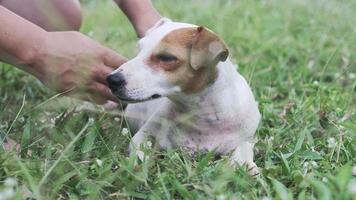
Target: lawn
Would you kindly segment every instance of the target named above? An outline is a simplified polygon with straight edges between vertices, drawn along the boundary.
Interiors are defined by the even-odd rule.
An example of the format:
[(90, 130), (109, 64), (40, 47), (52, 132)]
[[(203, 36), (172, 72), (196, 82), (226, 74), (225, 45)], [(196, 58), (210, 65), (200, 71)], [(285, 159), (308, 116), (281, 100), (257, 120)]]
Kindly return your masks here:
[[(258, 103), (263, 118), (257, 133), (257, 142), (255, 150), (255, 160), (262, 172), (259, 177), (251, 177), (242, 169), (231, 169), (226, 158), (214, 159), (212, 153), (198, 155), (191, 157), (179, 149), (166, 152), (156, 152), (147, 148), (150, 159), (135, 166), (135, 157), (128, 157), (127, 148), (131, 137), (125, 128), (125, 121), (115, 113), (81, 111), (77, 108), (83, 103), (57, 96), (32, 77), (14, 68), (0, 63), (0, 131), (15, 139), (20, 145), (20, 153), (0, 151), (0, 195), (13, 180), (17, 181), (15, 199), (21, 199), (21, 195), (29, 191), (38, 199), (286, 199), (356, 199), (356, 98), (356, 0), (253, 0), (200, 0), (188, 1), (154, 0), (154, 4), (162, 14), (172, 19), (206, 26), (218, 33), (228, 45), (233, 59), (239, 66), (239, 72), (249, 81)], [(137, 39), (132, 28), (122, 13), (108, 0), (99, 1), (87, 0), (83, 3), (85, 17), (82, 32), (129, 58), (135, 55)]]

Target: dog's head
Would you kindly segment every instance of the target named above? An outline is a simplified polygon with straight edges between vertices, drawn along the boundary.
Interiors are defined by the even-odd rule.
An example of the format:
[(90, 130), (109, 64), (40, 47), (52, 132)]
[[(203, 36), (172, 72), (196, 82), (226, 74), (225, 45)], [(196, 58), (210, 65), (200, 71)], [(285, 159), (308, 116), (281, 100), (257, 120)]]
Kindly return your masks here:
[(183, 93), (190, 94), (198, 92), (214, 81), (217, 75), (216, 65), (221, 61), (225, 61), (229, 53), (225, 43), (214, 33), (206, 28), (189, 24), (179, 23), (173, 22), (166, 19), (162, 19), (152, 29), (147, 32), (146, 36), (139, 41), (140, 50), (137, 56), (120, 67), (106, 78), (112, 91), (120, 100), (131, 102), (138, 102), (165, 96), (175, 95), (179, 93)]

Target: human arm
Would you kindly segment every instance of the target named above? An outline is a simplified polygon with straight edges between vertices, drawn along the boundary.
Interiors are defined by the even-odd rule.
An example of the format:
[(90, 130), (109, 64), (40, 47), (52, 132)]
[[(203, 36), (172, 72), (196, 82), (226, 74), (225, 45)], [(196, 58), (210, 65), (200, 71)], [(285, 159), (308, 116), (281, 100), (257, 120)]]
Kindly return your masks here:
[(144, 36), (145, 32), (150, 28), (158, 21), (162, 18), (160, 14), (158, 12), (153, 6), (150, 0), (115, 0), (115, 1), (120, 8), (125, 14), (131, 22), (133, 25), (135, 29), (137, 34), (140, 38)]
[(48, 32), (20, 17), (0, 5), (0, 60), (17, 67), (33, 75), (43, 82), (48, 87), (58, 92), (66, 92), (66, 94), (96, 101), (98, 103), (104, 103), (108, 100), (117, 100), (111, 93), (107, 87), (105, 77), (112, 71), (127, 60), (111, 50), (102, 46), (79, 32), (70, 31), (62, 32)]
[[(25, 20), (8, 10), (4, 7), (0, 5), (0, 60), (1, 60), (20, 68), (26, 68), (26, 65), (29, 65), (41, 43), (47, 32), (40, 28)], [(33, 67), (27, 69), (27, 71), (32, 71), (29, 73), (34, 73)]]

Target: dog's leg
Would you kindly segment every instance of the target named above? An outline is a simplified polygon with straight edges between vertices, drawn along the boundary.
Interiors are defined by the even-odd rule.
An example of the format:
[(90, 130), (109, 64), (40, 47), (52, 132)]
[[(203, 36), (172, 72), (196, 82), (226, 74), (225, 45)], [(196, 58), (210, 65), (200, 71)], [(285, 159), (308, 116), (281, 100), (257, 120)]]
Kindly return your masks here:
[[(161, 101), (162, 102), (161, 104), (144, 124), (133, 137), (130, 144), (130, 152), (131, 156), (134, 153), (138, 156), (141, 161), (143, 161), (147, 158), (142, 150), (143, 145), (147, 145), (148, 138), (151, 136), (156, 140), (159, 134), (160, 133), (161, 133), (167, 118), (169, 109), (166, 107), (166, 103)], [(152, 144), (152, 147), (156, 147), (157, 145)]]
[(237, 165), (236, 164), (240, 166), (246, 165), (248, 169), (248, 173), (252, 175), (257, 175), (259, 174), (259, 170), (256, 164), (254, 163), (253, 158), (253, 151), (254, 143), (248, 142), (243, 142), (235, 149), (231, 157), (231, 161), (233, 165)]
[(146, 137), (144, 133), (139, 131), (133, 137), (131, 141), (129, 149), (130, 151), (130, 155), (135, 154), (136, 154), (138, 158), (142, 161), (143, 161), (144, 157), (144, 152), (140, 150), (140, 147), (145, 143), (146, 139)]
[(142, 161), (143, 161), (148, 158), (146, 156), (145, 158), (145, 153), (141, 150), (144, 150), (141, 148), (151, 148), (154, 146), (148, 146), (149, 142), (148, 138), (149, 139), (150, 135), (154, 137), (154, 134), (159, 131), (156, 128), (156, 123), (151, 122), (154, 120), (150, 119), (152, 120), (148, 120), (142, 128), (132, 137), (130, 145), (130, 155), (135, 154), (136, 154), (138, 158)]
[(144, 153), (142, 148), (151, 148), (151, 146), (148, 146), (148, 137), (151, 135), (146, 132), (147, 131), (142, 131), (140, 130), (134, 135), (130, 143), (129, 152), (130, 150), (130, 155), (136, 154), (138, 158), (142, 161), (143, 161), (148, 158), (146, 156), (145, 158), (145, 153)]

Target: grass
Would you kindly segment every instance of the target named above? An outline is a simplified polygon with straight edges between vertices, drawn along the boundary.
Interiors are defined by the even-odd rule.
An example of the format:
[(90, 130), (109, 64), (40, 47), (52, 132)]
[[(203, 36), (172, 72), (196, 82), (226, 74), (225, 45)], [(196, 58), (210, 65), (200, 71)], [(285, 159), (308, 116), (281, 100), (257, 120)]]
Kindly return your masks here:
[[(175, 20), (204, 25), (216, 31), (227, 43), (240, 71), (248, 80), (258, 101), (263, 118), (257, 133), (258, 140), (255, 150), (255, 161), (262, 170), (261, 177), (252, 178), (242, 169), (231, 170), (225, 158), (216, 161), (211, 153), (198, 155), (193, 158), (179, 150), (160, 152), (146, 151), (153, 158), (135, 167), (135, 157), (128, 157), (127, 148), (131, 137), (121, 131), (125, 124), (123, 120), (108, 113), (76, 112), (77, 104), (56, 96), (32, 77), (4, 64), (0, 64), (0, 130), (20, 142), (20, 153), (0, 151), (0, 191), (5, 190), (4, 181), (8, 176), (17, 179), (15, 199), (20, 199), (26, 189), (31, 190), (37, 199), (265, 199), (356, 199), (356, 146), (355, 137), (356, 129), (355, 106), (356, 40), (356, 2), (351, 0), (304, 0), (224, 1), (202, 0), (192, 1), (154, 0), (155, 5), (162, 14)], [(136, 54), (136, 37), (132, 28), (121, 12), (109, 1), (88, 1), (84, 2), (85, 19), (82, 31), (103, 44), (116, 50), (128, 58)]]

